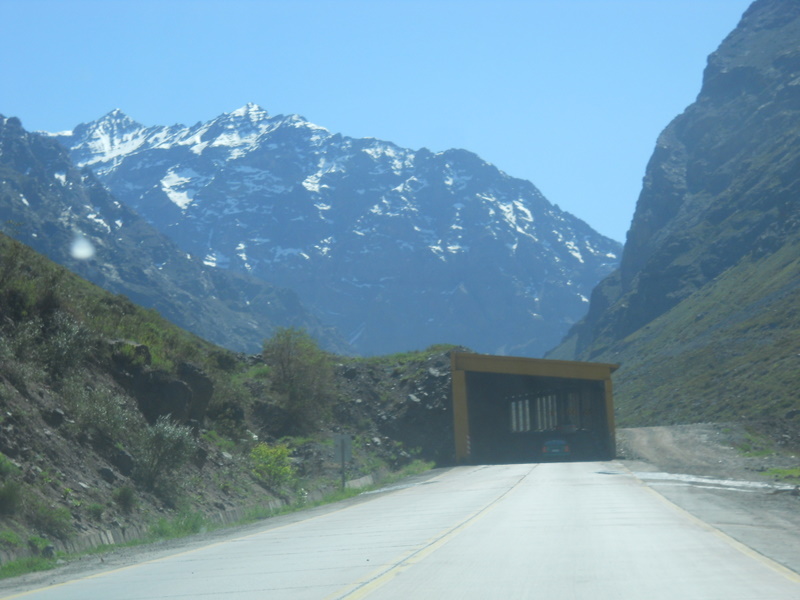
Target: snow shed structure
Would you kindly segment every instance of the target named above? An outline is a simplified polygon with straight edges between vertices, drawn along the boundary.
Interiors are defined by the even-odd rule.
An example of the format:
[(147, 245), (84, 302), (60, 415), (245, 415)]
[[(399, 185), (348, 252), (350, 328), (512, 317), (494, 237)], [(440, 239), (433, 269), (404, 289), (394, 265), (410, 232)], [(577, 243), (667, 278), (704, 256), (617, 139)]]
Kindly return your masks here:
[(616, 449), (611, 374), (620, 366), (613, 364), (537, 359), (455, 352), (451, 356), (455, 451), (456, 463), (486, 464), (536, 462), (543, 460), (543, 445), (550, 440), (564, 440), (569, 447), (568, 460), (607, 460), (614, 457)]

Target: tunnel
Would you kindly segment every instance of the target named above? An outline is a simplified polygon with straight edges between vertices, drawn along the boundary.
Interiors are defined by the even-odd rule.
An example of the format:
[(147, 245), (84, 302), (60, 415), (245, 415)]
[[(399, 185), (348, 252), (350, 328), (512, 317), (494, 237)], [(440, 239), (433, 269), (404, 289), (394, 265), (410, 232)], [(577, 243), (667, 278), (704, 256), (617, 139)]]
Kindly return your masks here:
[(556, 460), (585, 461), (611, 459), (615, 454), (615, 445), (612, 392), (610, 375), (619, 365), (459, 353), (451, 356), (453, 373), (453, 411), (457, 463), (473, 464), (529, 463)]

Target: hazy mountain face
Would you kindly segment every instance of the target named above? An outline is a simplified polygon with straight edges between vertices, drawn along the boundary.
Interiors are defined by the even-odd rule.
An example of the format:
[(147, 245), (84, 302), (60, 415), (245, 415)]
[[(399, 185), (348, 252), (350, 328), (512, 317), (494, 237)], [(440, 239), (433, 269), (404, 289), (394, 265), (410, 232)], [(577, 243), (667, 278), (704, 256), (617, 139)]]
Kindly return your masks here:
[(798, 188), (800, 179), (800, 3), (784, 0), (761, 0), (751, 5), (739, 25), (709, 58), (698, 100), (661, 133), (646, 171), (644, 182), (622, 257), (621, 268), (595, 290), (587, 321), (575, 330), (579, 355), (602, 338), (604, 345), (632, 333), (682, 301), (757, 249), (761, 252), (773, 251), (797, 235)]
[(558, 342), (570, 325), (585, 314), (590, 289), (616, 266), (619, 244), (594, 232), (586, 223), (550, 204), (531, 183), (512, 178), (468, 151), (413, 151), (374, 139), (354, 139), (331, 133), (297, 116), (271, 116), (253, 104), (192, 127), (144, 127), (118, 111), (55, 137), (68, 148), (75, 163), (91, 168), (116, 197), (136, 210), (181, 247), (209, 265), (246, 273), (294, 290), (363, 354), (379, 354), (419, 348), (435, 343), (457, 343), (484, 352), (539, 355)]
[(128, 207), (114, 198), (90, 172), (75, 168), (67, 152), (54, 140), (26, 131), (18, 119), (0, 117), (0, 225), (6, 233), (91, 281), (111, 291), (123, 294), (142, 306), (155, 308), (166, 318), (201, 337), (235, 350), (256, 352), (277, 326), (303, 326), (319, 338), (326, 347), (339, 350), (346, 347), (321, 326), (302, 305), (294, 292), (276, 287), (249, 276), (211, 268), (192, 258)]

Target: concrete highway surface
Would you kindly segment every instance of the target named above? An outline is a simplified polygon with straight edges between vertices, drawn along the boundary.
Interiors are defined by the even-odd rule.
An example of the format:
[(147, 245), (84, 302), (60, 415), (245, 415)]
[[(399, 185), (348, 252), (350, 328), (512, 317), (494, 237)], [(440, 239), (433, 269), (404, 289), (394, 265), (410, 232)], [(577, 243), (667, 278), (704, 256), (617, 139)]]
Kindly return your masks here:
[(254, 533), (138, 564), (32, 590), (12, 589), (7, 597), (33, 600), (314, 599), (422, 599), (695, 600), (797, 600), (800, 596), (800, 577), (671, 504), (615, 462), (598, 462), (458, 467), (442, 471), (414, 485), (372, 495), (365, 501), (348, 503), (299, 516), (278, 526), (268, 523)]

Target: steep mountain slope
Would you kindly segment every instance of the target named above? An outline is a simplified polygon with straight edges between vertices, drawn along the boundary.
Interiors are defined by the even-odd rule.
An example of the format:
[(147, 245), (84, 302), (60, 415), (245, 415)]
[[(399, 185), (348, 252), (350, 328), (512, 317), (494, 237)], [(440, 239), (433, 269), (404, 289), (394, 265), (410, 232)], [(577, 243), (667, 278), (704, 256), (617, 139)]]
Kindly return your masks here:
[(208, 267), (190, 257), (126, 206), (114, 199), (90, 172), (76, 169), (66, 152), (56, 141), (25, 131), (18, 119), (0, 117), (0, 222), (7, 233), (91, 281), (113, 292), (124, 294), (137, 304), (156, 309), (173, 322), (209, 340), (235, 350), (256, 352), (277, 326), (301, 326), (318, 336), (329, 348), (344, 349), (346, 345), (324, 328), (301, 304), (295, 293), (267, 284), (261, 280)]
[(54, 137), (67, 147), (77, 164), (90, 167), (119, 199), (135, 209), (182, 248), (212, 265), (254, 275), (295, 290), (326, 320), (343, 332), (358, 351), (368, 354), (402, 351), (441, 342), (456, 343), (487, 352), (539, 355), (553, 345), (586, 310), (588, 291), (617, 264), (618, 244), (597, 234), (583, 222), (549, 203), (531, 183), (512, 178), (465, 150), (413, 151), (374, 139), (353, 139), (331, 133), (295, 115), (272, 117), (253, 104), (192, 127), (144, 127), (118, 111)]
[[(159, 315), (89, 283), (25, 245), (0, 232), (0, 580), (26, 568), (39, 569), (62, 562), (56, 551), (74, 552), (97, 546), (199, 531), (211, 524), (264, 516), (282, 504), (318, 500), (341, 477), (341, 462), (334, 457), (333, 432), (354, 437), (352, 460), (347, 463), (346, 478), (376, 481), (391, 471), (414, 465), (414, 456), (450, 462), (453, 456), (448, 347), (401, 356), (366, 359), (326, 355), (302, 332), (286, 330), (295, 343), (290, 357), (273, 351), (254, 356), (231, 352), (178, 328)], [(313, 367), (315, 373), (326, 373), (323, 393), (315, 398), (313, 419), (299, 421), (297, 408), (284, 383), (287, 375), (296, 382)], [(13, 558), (36, 557), (15, 565)]]
[(738, 26), (709, 58), (698, 100), (663, 131), (650, 161), (620, 267), (594, 290), (588, 315), (550, 356), (619, 361), (623, 364), (617, 379), (621, 422), (643, 424), (664, 421), (781, 415), (800, 407), (798, 357), (800, 353), (800, 261), (800, 38), (800, 3), (789, 0), (758, 0), (747, 10)]

